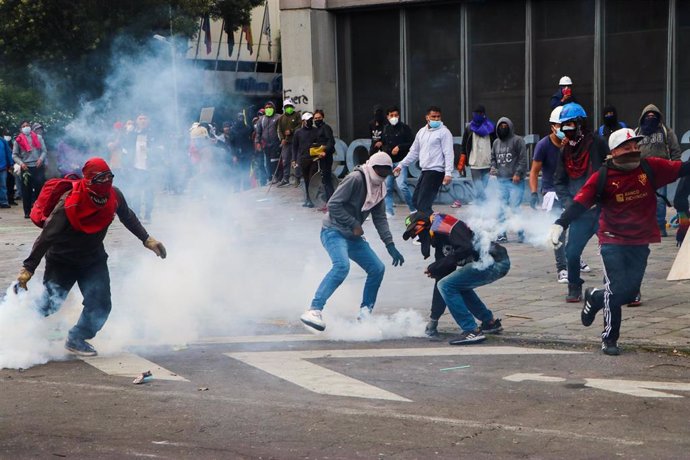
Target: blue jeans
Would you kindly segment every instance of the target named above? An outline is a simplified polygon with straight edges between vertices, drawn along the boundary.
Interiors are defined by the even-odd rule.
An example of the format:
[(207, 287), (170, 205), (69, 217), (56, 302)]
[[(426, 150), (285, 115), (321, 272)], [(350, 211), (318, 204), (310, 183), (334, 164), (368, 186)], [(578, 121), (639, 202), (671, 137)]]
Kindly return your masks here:
[(585, 283), (580, 276), (580, 262), (582, 253), (589, 240), (595, 235), (598, 229), (599, 210), (589, 210), (570, 223), (566, 247), (566, 252), (568, 276), (568, 283), (573, 285), (580, 286)]
[(602, 339), (616, 342), (619, 337), (621, 321), (621, 305), (632, 302), (640, 289), (647, 263), (650, 250), (648, 245), (626, 245), (604, 244), (601, 247), (601, 255), (605, 272), (605, 288), (594, 292), (592, 296), (592, 303), (597, 310), (603, 309), (604, 321), (605, 328), (601, 335)]
[[(656, 208), (656, 213), (657, 223), (660, 229), (665, 229), (666, 223), (666, 215), (667, 207), (665, 202), (663, 198), (656, 196), (657, 207)], [(667, 186), (664, 186), (656, 190), (660, 194), (667, 196)]]
[[(393, 199), (394, 188), (397, 184), (397, 190), (399, 195), (407, 205), (410, 212), (414, 211), (415, 209), (412, 199), (412, 194), (409, 190), (407, 182), (408, 176), (408, 167), (402, 167), (400, 175), (397, 178), (391, 175), (386, 178), (387, 193), (385, 199), (386, 212), (390, 214), (394, 214), (393, 206), (394, 198)], [(393, 163), (393, 168), (397, 167), (399, 163)]]
[(486, 195), (485, 190), (488, 185), (490, 168), (482, 169), (476, 169), (470, 168), (473, 185), (474, 198), (478, 203), (486, 200)]
[(0, 205), (9, 205), (7, 189), (7, 172), (4, 168), (0, 172)]
[(475, 288), (491, 283), (501, 278), (507, 274), (510, 268), (510, 259), (506, 259), (496, 262), (484, 269), (477, 268), (477, 263), (466, 264), (438, 282), (438, 288), (454, 319), (463, 331), (474, 331), (477, 327), (476, 318), (483, 322), (488, 322), (493, 318), (493, 314), (481, 300), (475, 292)]
[(373, 251), (367, 241), (362, 237), (346, 238), (337, 230), (330, 228), (321, 228), (321, 242), (328, 253), (333, 265), (320, 284), (311, 303), (311, 309), (322, 310), (330, 297), (346, 278), (349, 272), (351, 259), (361, 267), (368, 274), (365, 282), (361, 307), (374, 308), (378, 291), (384, 275), (385, 267), (383, 263)]

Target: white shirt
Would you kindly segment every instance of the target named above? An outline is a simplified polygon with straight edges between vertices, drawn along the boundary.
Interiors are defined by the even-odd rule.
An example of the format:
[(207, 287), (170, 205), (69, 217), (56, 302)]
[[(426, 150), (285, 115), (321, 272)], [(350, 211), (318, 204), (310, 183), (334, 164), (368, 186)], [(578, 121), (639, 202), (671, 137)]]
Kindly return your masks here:
[(421, 170), (430, 170), (444, 172), (446, 176), (451, 176), (453, 171), (454, 166), (453, 137), (450, 131), (443, 125), (437, 129), (432, 129), (425, 125), (417, 133), (408, 154), (400, 164), (401, 167), (408, 166), (419, 159)]
[(134, 168), (140, 170), (147, 170), (147, 138), (146, 134), (138, 134), (136, 138), (135, 149), (135, 155)]

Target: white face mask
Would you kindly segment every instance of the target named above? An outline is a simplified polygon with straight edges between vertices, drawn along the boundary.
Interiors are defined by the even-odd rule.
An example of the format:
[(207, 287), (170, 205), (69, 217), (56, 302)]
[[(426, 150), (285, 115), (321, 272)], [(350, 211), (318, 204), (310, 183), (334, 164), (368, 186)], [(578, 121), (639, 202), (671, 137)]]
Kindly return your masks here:
[(31, 128), (29, 127), (22, 127), (21, 130), (24, 135), (29, 135), (31, 132)]
[(4, 136), (4, 140), (8, 142), (12, 141), (11, 140), (11, 136)]
[(392, 117), (390, 118), (389, 119), (389, 123), (393, 126), (397, 125), (398, 121), (399, 123), (399, 118), (397, 117)]

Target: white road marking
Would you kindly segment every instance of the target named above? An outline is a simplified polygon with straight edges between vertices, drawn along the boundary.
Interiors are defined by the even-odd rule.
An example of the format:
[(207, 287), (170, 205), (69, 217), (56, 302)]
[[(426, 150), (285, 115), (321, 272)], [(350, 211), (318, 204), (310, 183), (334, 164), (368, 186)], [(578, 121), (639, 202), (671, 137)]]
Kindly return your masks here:
[[(683, 396), (654, 390), (681, 391), (690, 391), (690, 383), (668, 382), (640, 381), (631, 380), (609, 379), (586, 378), (584, 386), (608, 391), (638, 397), (675, 398), (682, 398)], [(532, 374), (513, 374), (503, 378), (504, 380), (516, 382), (530, 381), (547, 382), (553, 383), (558, 382), (566, 382), (565, 378), (544, 376), (542, 373)]]
[(341, 396), (409, 402), (408, 399), (355, 379), (306, 361), (306, 359), (333, 358), (361, 358), (447, 356), (526, 355), (581, 354), (578, 352), (525, 348), (506, 346), (489, 347), (485, 346), (473, 346), (469, 347), (419, 348), (370, 349), (340, 350), (320, 350), (253, 352), (225, 353), (225, 355), (253, 366), (277, 377), (319, 394), (335, 396)]
[(134, 378), (143, 372), (151, 370), (154, 379), (160, 380), (181, 381), (188, 382), (188, 380), (160, 366), (137, 355), (129, 353), (121, 353), (116, 355), (89, 357), (80, 358), (85, 362), (105, 373), (109, 375), (124, 377)]
[(563, 382), (567, 380), (559, 377), (553, 377), (545, 376), (540, 373), (529, 374), (531, 373), (518, 373), (502, 378), (505, 380), (515, 382), (531, 381), (548, 382)]
[(287, 334), (283, 335), (266, 335), (244, 336), (213, 337), (205, 338), (201, 338), (192, 342), (195, 344), (224, 344), (247, 343), (262, 343), (285, 342), (319, 341), (326, 341), (331, 340), (323, 335), (323, 337), (312, 334)]

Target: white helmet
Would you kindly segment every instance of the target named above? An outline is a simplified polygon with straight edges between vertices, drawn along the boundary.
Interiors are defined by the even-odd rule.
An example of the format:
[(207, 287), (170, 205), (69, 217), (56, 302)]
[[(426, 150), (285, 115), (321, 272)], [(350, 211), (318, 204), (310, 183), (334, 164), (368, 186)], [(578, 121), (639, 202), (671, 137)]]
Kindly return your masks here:
[(291, 98), (286, 98), (283, 102), (283, 107), (290, 106), (294, 107), (295, 105), (292, 100)]
[(559, 86), (569, 86), (573, 84), (571, 78), (568, 76), (562, 76), (559, 81)]
[(559, 123), (560, 125), (560, 115), (563, 109), (563, 106), (558, 106), (550, 113), (549, 123)]

